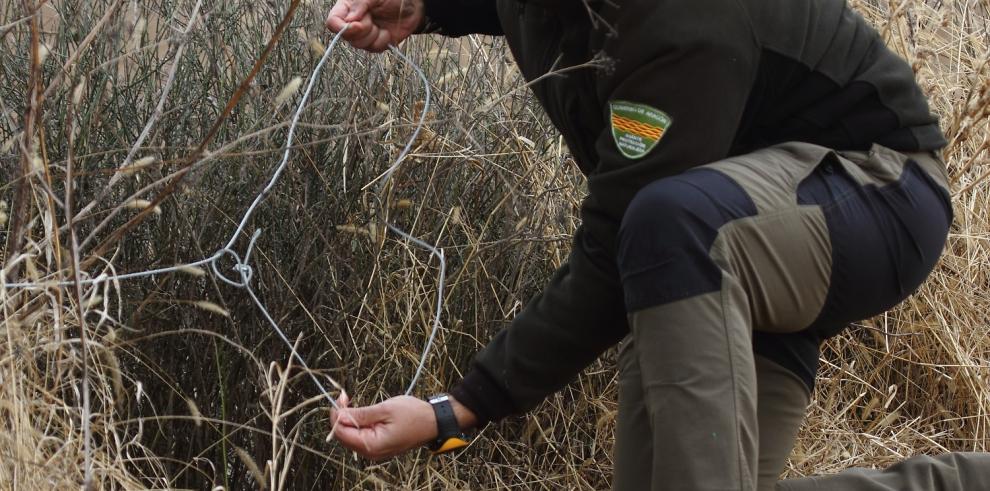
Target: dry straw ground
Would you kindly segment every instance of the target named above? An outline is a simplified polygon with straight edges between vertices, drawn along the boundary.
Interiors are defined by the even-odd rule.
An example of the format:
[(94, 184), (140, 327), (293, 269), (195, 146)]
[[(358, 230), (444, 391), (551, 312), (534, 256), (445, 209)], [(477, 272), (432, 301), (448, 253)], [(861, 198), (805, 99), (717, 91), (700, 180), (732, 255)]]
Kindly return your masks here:
[[(254, 257), (256, 289), (314, 369), (341, 382), (361, 404), (402, 392), (428, 330), (438, 267), (426, 253), (380, 234), (383, 216), (446, 248), (450, 269), (442, 333), (418, 392), (422, 395), (449, 386), (475, 350), (523, 306), (565, 257), (583, 185), (560, 139), (529, 97), (500, 40), (422, 38), (405, 48), (425, 68), (439, 97), (412, 158), (395, 177), (387, 200), (362, 190), (394, 157), (420, 110), (423, 92), (410, 70), (393, 58), (340, 50), (316, 89), (314, 102), (304, 115), (293, 164), (252, 224), (265, 229)], [(471, 449), (452, 458), (432, 459), (421, 453), (371, 466), (326, 441), (327, 407), (243, 292), (194, 270), (80, 289), (4, 290), (0, 336), (0, 489), (77, 489), (89, 477), (92, 488), (367, 489), (603, 489), (609, 481), (615, 400), (613, 354), (607, 355), (532, 415), (488, 427)], [(291, 2), (209, 2), (194, 16), (194, 0), (22, 1), (0, 5), (0, 188), (4, 275), (7, 279), (54, 280), (112, 271), (135, 271), (204, 257), (220, 247), (275, 164), (296, 96), (277, 98), (286, 83), (311, 71), (325, 41), (320, 22), (328, 5), (307, 1), (281, 30)], [(957, 217), (944, 259), (929, 282), (902, 307), (858, 325), (824, 349), (820, 384), (787, 473), (792, 476), (834, 471), (851, 465), (884, 466), (913, 454), (990, 448), (990, 180), (990, 65), (989, 3), (985, 0), (852, 2), (914, 66), (946, 130)], [(268, 44), (274, 48), (249, 85), (238, 91)], [(224, 108), (235, 93), (244, 96), (229, 112)]]

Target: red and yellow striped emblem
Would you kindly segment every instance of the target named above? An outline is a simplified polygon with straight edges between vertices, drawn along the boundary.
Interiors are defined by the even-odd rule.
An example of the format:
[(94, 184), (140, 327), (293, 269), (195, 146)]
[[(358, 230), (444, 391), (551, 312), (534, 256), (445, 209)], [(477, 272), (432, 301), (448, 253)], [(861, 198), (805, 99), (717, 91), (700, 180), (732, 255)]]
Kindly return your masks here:
[(659, 142), (664, 136), (672, 122), (671, 117), (663, 111), (641, 103), (619, 100), (610, 101), (610, 118), (612, 133), (617, 148), (623, 156), (632, 159), (638, 159), (648, 154)]
[(653, 140), (658, 140), (663, 136), (664, 128), (653, 126), (614, 114), (612, 116), (612, 125), (616, 128), (641, 137)]

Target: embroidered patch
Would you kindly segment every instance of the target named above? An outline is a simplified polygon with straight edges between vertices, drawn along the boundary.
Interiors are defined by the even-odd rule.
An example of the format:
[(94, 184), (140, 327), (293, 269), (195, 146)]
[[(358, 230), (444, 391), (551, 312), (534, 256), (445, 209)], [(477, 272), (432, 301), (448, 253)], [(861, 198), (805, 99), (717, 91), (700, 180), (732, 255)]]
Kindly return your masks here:
[(630, 159), (638, 159), (648, 154), (662, 138), (672, 122), (671, 117), (662, 111), (643, 104), (617, 100), (610, 102), (612, 133), (618, 149), (626, 157)]

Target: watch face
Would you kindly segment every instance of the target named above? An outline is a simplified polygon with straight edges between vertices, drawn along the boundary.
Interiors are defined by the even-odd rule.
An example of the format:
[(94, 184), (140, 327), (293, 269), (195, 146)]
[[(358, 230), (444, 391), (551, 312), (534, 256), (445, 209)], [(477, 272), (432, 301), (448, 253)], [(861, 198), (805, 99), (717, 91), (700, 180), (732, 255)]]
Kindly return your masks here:
[(443, 402), (449, 400), (449, 396), (446, 394), (438, 394), (440, 395), (436, 395), (429, 398), (428, 402), (432, 404), (435, 404)]

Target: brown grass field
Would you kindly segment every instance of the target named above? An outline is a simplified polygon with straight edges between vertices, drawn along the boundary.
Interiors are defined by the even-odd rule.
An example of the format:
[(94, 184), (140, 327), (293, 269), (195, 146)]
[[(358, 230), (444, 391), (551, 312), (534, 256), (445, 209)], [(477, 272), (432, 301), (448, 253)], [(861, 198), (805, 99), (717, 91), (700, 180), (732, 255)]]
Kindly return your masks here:
[[(360, 405), (376, 402), (405, 390), (429, 332), (438, 284), (438, 264), (426, 252), (381, 231), (385, 218), (446, 251), (448, 269), (441, 330), (415, 394), (426, 395), (453, 384), (475, 351), (522, 308), (566, 257), (584, 185), (560, 138), (527, 92), (500, 39), (421, 37), (402, 47), (428, 74), (435, 97), (423, 134), (383, 195), (364, 188), (395, 159), (422, 110), (424, 91), (411, 69), (391, 55), (367, 55), (343, 46), (333, 54), (299, 126), (291, 166), (247, 227), (265, 229), (252, 256), (253, 287), (318, 378), (337, 381)], [(329, 407), (243, 290), (224, 284), (208, 271), (190, 270), (92, 286), (2, 289), (0, 337), (0, 490), (70, 489), (608, 489), (616, 398), (614, 353), (610, 352), (532, 414), (486, 427), (468, 450), (442, 459), (420, 451), (382, 464), (366, 463), (327, 440)], [(330, 2), (258, 2), (174, 0), (17, 0), (0, 4), (0, 243), (4, 280), (48, 283), (170, 266), (208, 256), (222, 246), (278, 162), (299, 94), (278, 95), (294, 77), (308, 77), (328, 40), (321, 25)], [(830, 473), (852, 466), (884, 467), (912, 455), (990, 449), (990, 0), (852, 0), (892, 46), (912, 63), (945, 131), (956, 218), (943, 260), (928, 282), (908, 301), (883, 316), (857, 324), (823, 349), (820, 382), (786, 476)]]

